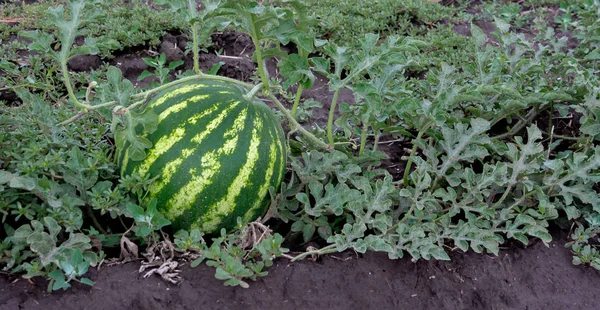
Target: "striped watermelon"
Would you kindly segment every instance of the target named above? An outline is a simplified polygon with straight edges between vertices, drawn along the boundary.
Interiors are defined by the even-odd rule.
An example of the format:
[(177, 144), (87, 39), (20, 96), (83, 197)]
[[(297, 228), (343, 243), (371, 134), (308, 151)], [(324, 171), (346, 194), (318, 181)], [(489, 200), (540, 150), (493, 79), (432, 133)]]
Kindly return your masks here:
[(148, 104), (159, 117), (157, 131), (144, 136), (154, 144), (143, 161), (134, 161), (129, 158), (127, 144), (119, 153), (120, 170), (123, 176), (136, 172), (142, 175), (161, 176), (151, 185), (146, 202), (156, 197), (159, 210), (171, 221), (175, 230), (198, 228), (206, 234), (218, 233), (223, 227), (229, 231), (237, 227), (237, 218), (241, 217), (245, 224), (263, 215), (270, 203), (269, 187), (277, 188), (281, 182), (286, 168), (286, 145), (282, 128), (277, 118), (265, 104), (257, 99), (250, 101), (243, 97), (244, 93), (238, 86), (221, 81), (203, 81), (177, 85), (155, 96)]

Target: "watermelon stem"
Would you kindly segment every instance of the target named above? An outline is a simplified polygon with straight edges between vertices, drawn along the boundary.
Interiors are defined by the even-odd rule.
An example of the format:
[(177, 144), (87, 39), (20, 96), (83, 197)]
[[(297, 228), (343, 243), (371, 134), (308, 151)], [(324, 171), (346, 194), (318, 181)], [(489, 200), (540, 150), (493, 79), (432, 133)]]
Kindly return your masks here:
[[(291, 114), (295, 119), (297, 108), (298, 108), (302, 93), (303, 93), (304, 88), (302, 83), (299, 83), (298, 86), (295, 99), (292, 107)], [(301, 47), (299, 47), (298, 54), (302, 57), (306, 59), (308, 59), (307, 52), (308, 51)], [(303, 31), (302, 23), (299, 23), (298, 26), (299, 30)], [(302, 19), (299, 20), (302, 21)]]
[(92, 222), (92, 223), (97, 230), (104, 235), (106, 235), (108, 234), (106, 230), (103, 229), (93, 212), (92, 208), (90, 205), (86, 205), (86, 212), (87, 214), (90, 218)]
[(334, 94), (330, 107), (327, 126), (327, 135), (330, 146), (333, 148), (334, 144), (332, 128), (333, 128), (333, 121), (335, 113), (335, 110), (341, 88), (338, 88), (334, 93)]
[(247, 14), (247, 18), (251, 20), (251, 28), (252, 32), (250, 34), (252, 40), (255, 47), (256, 59), (258, 67), (259, 74), (262, 82), (267, 88), (270, 93), (269, 80), (267, 73), (265, 69), (265, 65), (263, 61), (262, 52), (258, 32), (253, 14)]
[(296, 256), (291, 259), (291, 263), (302, 259), (307, 256), (311, 255), (316, 255), (318, 256), (326, 254), (335, 253), (339, 251), (334, 243), (323, 248), (316, 250), (308, 251), (303, 253)]
[[(247, 89), (250, 89), (254, 87), (254, 85), (249, 83), (245, 83), (245, 82), (223, 76), (211, 75), (200, 73), (199, 75), (191, 76), (182, 78), (168, 83), (147, 91), (133, 95), (132, 94), (132, 98), (136, 99), (145, 97), (164, 90), (169, 88), (175, 85), (198, 80), (212, 80), (225, 82), (233, 84), (239, 85)], [(112, 103), (116, 103), (114, 100)]]
[(303, 85), (301, 84), (299, 84), (295, 99), (292, 107), (291, 114), (295, 119), (295, 117), (296, 111), (298, 107), (300, 99), (301, 99), (301, 95), (303, 91)]
[(244, 96), (247, 100), (252, 101), (255, 96), (256, 96), (257, 92), (261, 90), (262, 89), (264, 84), (262, 83), (260, 83), (255, 86), (246, 94)]
[(268, 94), (269, 99), (271, 99), (285, 116), (288, 120), (293, 130), (297, 130), (301, 132), (304, 136), (317, 145), (321, 148), (325, 149), (331, 152), (334, 150), (333, 146), (326, 143), (321, 140), (302, 127), (291, 114), (289, 110), (283, 106), (283, 105), (276, 97), (273, 93), (269, 91)]
[(363, 153), (365, 148), (367, 135), (368, 128), (369, 126), (367, 122), (364, 122), (362, 128), (360, 144), (359, 152), (359, 156), (361, 156)]
[[(403, 178), (403, 183), (406, 188), (409, 184), (408, 185), (409, 180), (408, 179), (411, 166), (413, 162), (413, 157), (415, 156), (417, 148), (417, 144), (415, 142), (414, 144), (409, 157), (405, 167)], [(417, 140), (421, 139), (422, 135), (429, 129), (431, 125), (429, 123), (425, 125), (425, 126), (417, 135), (416, 140)]]
[(83, 110), (88, 110), (90, 106), (86, 104), (80, 102), (76, 97), (70, 80), (69, 73), (67, 65), (67, 59), (65, 58), (60, 61), (61, 65), (61, 69), (63, 77), (63, 81), (67, 89), (68, 94), (69, 98), (73, 103), (75, 106)]
[[(249, 34), (255, 46), (255, 52), (259, 75), (264, 86), (266, 94), (284, 115), (288, 120), (293, 130), (297, 130), (314, 143), (320, 147), (329, 151), (334, 151), (333, 144), (332, 142), (330, 146), (309, 132), (300, 125), (292, 114), (276, 97), (271, 90), (267, 71), (265, 69), (265, 64), (262, 55), (262, 49), (260, 43), (259, 34), (253, 14), (247, 14), (247, 18), (251, 21), (251, 30)], [(294, 106), (297, 106), (296, 102)]]
[[(154, 94), (169, 88), (175, 85), (198, 80), (210, 80), (221, 81), (241, 86), (247, 89), (252, 89), (255, 85), (223, 76), (211, 75), (201, 73), (198, 75), (191, 76), (176, 80), (147, 91), (132, 95), (130, 99), (141, 99), (140, 101), (136, 102), (128, 107), (128, 110), (133, 109), (143, 104)], [(59, 126), (64, 126), (77, 120), (91, 111), (112, 106), (119, 104), (119, 101), (111, 101), (95, 105), (90, 105), (79, 102), (73, 93), (71, 98), (71, 94), (73, 91), (69, 80), (68, 73), (63, 73), (63, 77), (69, 93), (69, 96), (73, 102), (81, 111), (74, 116), (65, 121), (59, 123)]]
[(192, 26), (192, 31), (193, 51), (193, 62), (194, 72), (199, 75), (203, 74), (202, 73), (199, 66), (199, 57), (198, 36), (198, 22), (194, 22)]

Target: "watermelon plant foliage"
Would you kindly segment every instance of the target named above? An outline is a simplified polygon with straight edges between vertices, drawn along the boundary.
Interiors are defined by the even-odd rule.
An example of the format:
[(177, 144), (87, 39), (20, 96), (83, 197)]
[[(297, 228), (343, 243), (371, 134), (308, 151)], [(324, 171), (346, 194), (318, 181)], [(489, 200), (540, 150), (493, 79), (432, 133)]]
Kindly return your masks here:
[[(114, 138), (121, 153), (120, 164), (151, 159), (161, 136), (161, 114), (152, 105), (164, 95), (190, 85), (208, 85), (236, 89), (236, 98), (270, 101), (287, 125), (287, 177), (269, 185), (270, 209), (266, 216), (291, 224), (285, 239), (322, 242), (322, 247), (290, 256), (282, 246), (284, 237), (259, 224), (235, 220), (235, 230), (179, 230), (173, 237), (177, 252), (216, 268), (216, 276), (228, 285), (248, 286), (247, 280), (262, 276), (275, 258), (285, 256), (293, 260), (346, 250), (386, 252), (392, 260), (408, 255), (414, 259), (450, 259), (453, 250), (497, 253), (507, 238), (527, 244), (533, 239), (549, 244), (552, 240), (549, 226), (574, 227), (568, 246), (574, 254), (573, 263), (600, 267), (600, 256), (596, 246), (600, 223), (599, 175), (600, 59), (597, 55), (600, 10), (592, 0), (562, 8), (580, 21), (560, 20), (561, 26), (573, 31), (581, 45), (570, 50), (542, 15), (531, 17), (537, 37), (527, 38), (507, 23), (515, 18), (511, 10), (497, 11), (487, 7), (496, 28), (490, 35), (471, 23), (471, 37), (460, 36), (441, 24), (413, 31), (406, 27), (408, 35), (397, 35), (378, 24), (366, 28), (381, 30), (362, 34), (353, 46), (321, 32), (331, 21), (309, 0), (310, 10), (300, 1), (204, 1), (202, 10), (191, 1), (155, 1), (175, 13), (192, 39), (194, 70), (171, 82), (164, 68), (176, 68), (158, 60), (156, 75), (162, 78), (150, 89), (136, 89), (115, 67), (108, 67), (104, 78), (95, 78), (79, 91), (74, 88), (66, 63), (74, 55), (97, 53), (103, 43), (88, 37), (82, 46), (72, 47), (74, 38), (93, 22), (94, 1), (77, 1), (48, 10), (54, 34), (32, 31), (22, 33), (32, 41), (29, 50), (48, 55), (59, 72), (69, 100), (78, 112), (69, 118), (64, 106), (54, 109), (32, 90), (41, 82), (10, 86), (24, 103), (19, 107), (0, 110), (0, 145), (7, 150), (0, 155), (0, 203), (6, 235), (1, 244), (0, 260), (7, 271), (51, 278), (49, 289), (67, 288), (72, 280), (92, 284), (83, 274), (103, 258), (103, 252), (92, 249), (92, 239), (108, 247), (132, 239), (149, 248), (166, 238), (162, 229), (179, 220), (160, 207), (167, 200), (153, 199), (152, 191), (165, 182), (164, 174), (148, 174), (146, 169), (120, 176), (107, 135)], [(252, 59), (257, 65), (255, 80), (249, 83), (199, 71), (199, 50), (213, 32), (227, 27), (248, 34), (256, 48)], [(331, 95), (327, 122), (321, 125), (301, 123), (316, 105), (302, 97), (315, 85), (316, 73), (328, 78)], [(381, 148), (402, 143), (402, 173), (395, 173), (382, 164), (388, 155)], [(236, 105), (218, 96), (220, 104), (213, 113), (223, 113)], [(123, 227), (102, 227), (97, 218), (109, 216)], [(269, 76), (265, 62), (275, 59), (280, 77)], [(0, 69), (16, 72), (13, 65), (2, 61)], [(354, 100), (340, 100), (341, 92), (351, 92)], [(213, 240), (204, 240), (204, 233), (220, 232)], [(97, 121), (107, 116), (113, 119), (108, 125)], [(408, 12), (415, 16), (438, 16), (433, 14)], [(280, 47), (292, 44), (297, 48), (285, 51)], [(570, 134), (563, 134), (564, 127), (574, 128)], [(195, 128), (197, 134), (211, 126)], [(172, 122), (183, 125), (187, 118)], [(424, 7), (411, 0), (411, 6)]]

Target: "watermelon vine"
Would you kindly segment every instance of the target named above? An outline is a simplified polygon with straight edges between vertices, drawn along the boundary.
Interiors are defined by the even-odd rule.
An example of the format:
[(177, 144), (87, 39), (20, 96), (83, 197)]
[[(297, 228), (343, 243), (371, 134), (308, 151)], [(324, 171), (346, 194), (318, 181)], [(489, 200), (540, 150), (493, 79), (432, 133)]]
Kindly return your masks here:
[[(59, 73), (71, 108), (50, 109), (42, 97), (19, 84), (12, 87), (24, 104), (25, 117), (8, 110), (10, 121), (0, 120), (13, 134), (0, 137), (0, 145), (19, 144), (20, 150), (0, 155), (0, 211), (20, 227), (6, 226), (7, 238), (1, 243), (3, 270), (25, 273), (25, 277), (49, 276), (49, 290), (67, 289), (72, 281), (92, 285), (85, 272), (106, 258), (104, 252), (92, 250), (92, 242), (121, 249), (120, 263), (144, 256), (149, 263), (160, 260), (162, 269), (143, 265), (172, 283), (180, 280), (167, 271), (182, 262), (207, 263), (226, 284), (248, 287), (247, 279), (257, 279), (280, 256), (294, 261), (350, 249), (357, 252), (382, 251), (392, 259), (409, 255), (414, 259), (450, 259), (453, 250), (497, 253), (505, 240), (552, 242), (549, 225), (574, 226), (572, 248), (574, 263), (600, 266), (595, 240), (600, 224), (598, 121), (598, 67), (597, 42), (587, 39), (593, 31), (576, 26), (583, 47), (565, 53), (566, 40), (557, 39), (553, 29), (541, 25), (534, 42), (514, 32), (503, 18), (494, 18), (495, 31), (489, 35), (472, 23), (470, 38), (431, 29), (417, 29), (415, 35), (397, 36), (382, 30), (364, 34), (348, 48), (317, 33), (322, 24), (301, 1), (249, 1), (205, 0), (200, 10), (194, 1), (154, 1), (172, 12), (191, 36), (192, 73), (141, 92), (116, 67), (108, 66), (101, 78), (87, 79), (69, 72), (67, 64), (73, 56), (99, 53), (103, 45), (89, 37), (75, 47), (74, 42), (96, 18), (93, 1), (78, 0), (47, 10), (53, 34), (27, 30), (20, 35), (31, 40), (30, 51), (49, 56)], [(215, 31), (238, 30), (251, 37), (257, 69), (252, 84), (200, 70), (200, 49)], [(325, 124), (301, 123), (316, 104), (306, 98), (319, 74), (325, 78), (331, 94)], [(396, 144), (398, 174), (381, 165), (388, 156), (381, 148)], [(557, 134), (556, 119), (573, 119), (576, 129), (573, 137)], [(595, 23), (600, 12), (583, 4), (577, 11), (586, 22)], [(316, 243), (320, 248), (307, 248), (290, 255), (282, 243)], [(118, 229), (101, 227), (99, 215), (114, 220)], [(265, 224), (270, 220), (290, 224), (275, 232)], [(278, 75), (270, 76), (266, 63), (276, 63)], [(37, 139), (32, 145), (20, 145), (26, 134)], [(277, 115), (282, 115), (289, 128), (286, 136)], [(22, 163), (41, 154), (43, 158), (30, 165)], [(109, 137), (102, 123), (111, 118)], [(10, 71), (11, 65), (0, 61), (2, 70)]]

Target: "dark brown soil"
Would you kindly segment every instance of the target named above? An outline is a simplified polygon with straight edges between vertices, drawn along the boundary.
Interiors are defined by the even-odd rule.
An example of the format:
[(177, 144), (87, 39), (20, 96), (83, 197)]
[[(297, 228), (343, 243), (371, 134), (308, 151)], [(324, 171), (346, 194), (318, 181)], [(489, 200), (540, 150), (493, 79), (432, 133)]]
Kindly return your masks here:
[(89, 277), (96, 282), (94, 287), (76, 285), (68, 291), (49, 294), (45, 292), (47, 281), (40, 279), (32, 283), (22, 279), (11, 283), (5, 278), (0, 279), (0, 309), (130, 309), (370, 309), (544, 309), (598, 309), (596, 302), (596, 288), (600, 287), (600, 273), (592, 268), (573, 266), (568, 249), (563, 248), (567, 238), (564, 232), (554, 232), (554, 242), (548, 247), (538, 241), (528, 248), (512, 247), (502, 250), (498, 256), (455, 252), (450, 262), (432, 261), (411, 262), (409, 258), (390, 261), (385, 254), (377, 253), (358, 255), (349, 252), (323, 258), (317, 262), (307, 261), (292, 263), (284, 259), (278, 260), (270, 270), (268, 276), (251, 283), (249, 289), (226, 287), (214, 277), (214, 269), (204, 266), (194, 268), (184, 267), (182, 273), (185, 279), (180, 285), (171, 285), (155, 276), (145, 279), (137, 271), (139, 266), (133, 263), (91, 271)]

